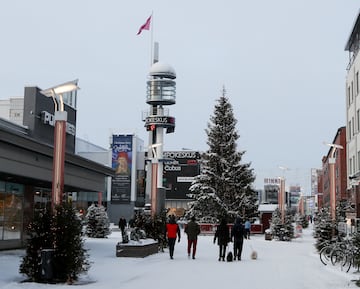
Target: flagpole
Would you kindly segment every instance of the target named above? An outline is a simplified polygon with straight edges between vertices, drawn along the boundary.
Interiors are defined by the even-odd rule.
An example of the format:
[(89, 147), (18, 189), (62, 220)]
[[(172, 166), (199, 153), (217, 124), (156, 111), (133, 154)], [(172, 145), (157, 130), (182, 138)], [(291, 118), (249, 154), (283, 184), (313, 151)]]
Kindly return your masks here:
[(153, 35), (154, 19), (154, 15), (152, 10), (151, 17), (151, 25), (150, 30), (151, 28), (150, 46), (150, 68), (152, 65), (154, 60), (153, 51)]

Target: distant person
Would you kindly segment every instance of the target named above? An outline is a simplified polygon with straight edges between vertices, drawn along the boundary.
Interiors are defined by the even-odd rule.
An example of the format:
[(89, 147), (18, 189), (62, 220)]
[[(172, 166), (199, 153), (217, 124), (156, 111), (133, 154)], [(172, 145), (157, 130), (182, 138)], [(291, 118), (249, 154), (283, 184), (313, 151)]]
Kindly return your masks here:
[(127, 223), (126, 219), (122, 216), (123, 217), (120, 217), (118, 225), (122, 235), (124, 237), (125, 232), (125, 228), (127, 224)]
[(244, 236), (246, 239), (246, 234), (244, 226), (243, 226), (241, 218), (238, 217), (235, 222), (235, 223), (232, 228), (231, 233), (231, 239), (233, 240), (234, 246), (233, 244), (234, 252), (234, 259), (235, 261), (237, 257), (240, 262), (243, 246), (243, 242)]
[(251, 225), (250, 221), (248, 220), (247, 219), (244, 225), (245, 229), (245, 231), (247, 239), (250, 239)]
[(192, 249), (192, 259), (195, 259), (196, 250), (197, 246), (197, 237), (200, 233), (200, 227), (198, 223), (196, 221), (194, 216), (192, 216), (189, 223), (186, 226), (184, 231), (187, 235), (188, 239), (188, 244), (187, 248), (188, 256), (189, 258), (191, 253), (191, 247)]
[(223, 218), (220, 223), (217, 227), (214, 238), (213, 242), (215, 245), (216, 240), (218, 240), (217, 243), (219, 247), (219, 256), (218, 261), (225, 261), (226, 248), (230, 240), (230, 233), (229, 229), (227, 225), (227, 222), (225, 218)]
[(171, 215), (169, 219), (169, 221), (166, 225), (166, 237), (167, 235), (169, 249), (170, 259), (173, 259), (175, 244), (177, 236), (178, 236), (178, 242), (180, 242), (180, 236), (181, 238), (180, 229), (177, 223), (176, 224), (175, 216), (173, 215)]

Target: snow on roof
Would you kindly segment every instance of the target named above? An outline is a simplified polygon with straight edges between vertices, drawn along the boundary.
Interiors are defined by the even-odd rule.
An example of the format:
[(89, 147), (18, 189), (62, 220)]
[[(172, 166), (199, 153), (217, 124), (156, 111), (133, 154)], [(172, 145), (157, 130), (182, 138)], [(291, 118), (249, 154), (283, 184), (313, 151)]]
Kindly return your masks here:
[(174, 69), (169, 64), (161, 62), (155, 62), (150, 69), (150, 73), (148, 74), (151, 76), (162, 76), (174, 79), (176, 78), (176, 73)]

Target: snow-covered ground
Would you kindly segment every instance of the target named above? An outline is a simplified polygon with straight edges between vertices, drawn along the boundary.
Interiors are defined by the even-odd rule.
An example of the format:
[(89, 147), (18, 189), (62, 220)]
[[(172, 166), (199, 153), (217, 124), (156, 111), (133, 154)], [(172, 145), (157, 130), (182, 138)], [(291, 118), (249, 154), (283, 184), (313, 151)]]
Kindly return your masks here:
[[(312, 236), (312, 229), (303, 230), (303, 236), (290, 242), (266, 241), (263, 235), (253, 235), (250, 240), (245, 240), (242, 261), (228, 262), (218, 262), (218, 246), (213, 244), (213, 236), (199, 236), (197, 256), (195, 260), (188, 259), (186, 251), (186, 235), (182, 234), (181, 243), (176, 243), (174, 259), (170, 259), (167, 251), (142, 258), (115, 257), (115, 247), (120, 238), (120, 232), (114, 232), (106, 239), (86, 239), (86, 245), (90, 254), (90, 259), (93, 263), (87, 275), (82, 275), (79, 283), (86, 289), (99, 288), (133, 289), (150, 288), (162, 289), (193, 288), (221, 289), (230, 288), (272, 289), (331, 289), (358, 288), (352, 280), (360, 279), (360, 274), (353, 271), (348, 273), (343, 272), (338, 268), (331, 266), (325, 266), (321, 263), (314, 247), (314, 240)], [(27, 288), (46, 288), (61, 289), (68, 285), (60, 284), (55, 285), (31, 283), (20, 283), (26, 278), (18, 273), (19, 264), (23, 250), (0, 251), (0, 288), (12, 289)], [(252, 248), (258, 252), (258, 259), (253, 261), (250, 257)]]

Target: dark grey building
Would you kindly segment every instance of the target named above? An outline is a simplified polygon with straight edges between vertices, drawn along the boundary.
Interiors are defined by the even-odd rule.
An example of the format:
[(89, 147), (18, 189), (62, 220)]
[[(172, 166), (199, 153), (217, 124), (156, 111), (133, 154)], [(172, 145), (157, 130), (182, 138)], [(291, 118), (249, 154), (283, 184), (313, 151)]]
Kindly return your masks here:
[[(54, 123), (54, 104), (52, 99), (42, 95), (38, 87), (25, 87), (24, 104), (23, 127), (0, 118), (0, 249), (17, 248), (23, 246), (25, 238), (24, 229), (31, 219), (35, 210), (49, 205), (51, 200), (51, 192), (53, 157)], [(79, 192), (106, 192), (106, 178), (114, 173), (113, 169), (74, 154), (75, 150), (76, 108), (65, 104), (65, 109), (68, 113), (68, 122), (66, 139), (65, 178), (64, 190), (66, 195), (64, 199)]]

